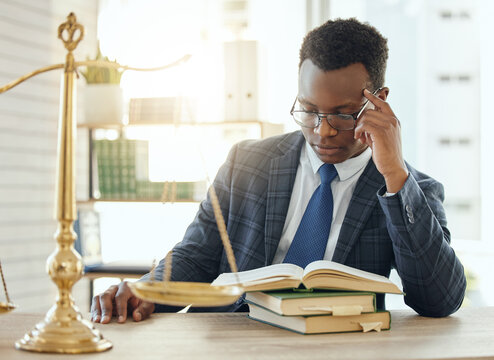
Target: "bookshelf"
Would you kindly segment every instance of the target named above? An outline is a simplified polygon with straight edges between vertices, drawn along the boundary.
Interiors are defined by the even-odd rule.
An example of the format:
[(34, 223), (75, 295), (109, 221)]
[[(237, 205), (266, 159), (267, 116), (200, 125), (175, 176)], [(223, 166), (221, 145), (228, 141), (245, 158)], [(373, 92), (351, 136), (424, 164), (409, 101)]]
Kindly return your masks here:
[[(150, 198), (148, 199), (98, 199), (80, 200), (79, 199), (78, 204), (83, 205), (91, 205), (97, 202), (128, 203), (140, 203), (144, 202), (151, 203), (161, 203), (164, 201), (160, 199), (154, 199)], [(172, 202), (175, 203), (194, 203), (198, 202), (197, 200), (189, 199), (177, 199)]]
[[(148, 177), (147, 159), (149, 155), (146, 150), (142, 150), (146, 140), (136, 139), (129, 135), (133, 129), (152, 132), (157, 128), (167, 131), (173, 131), (184, 127), (193, 128), (202, 133), (207, 129), (211, 129), (215, 132), (222, 128), (224, 137), (228, 137), (229, 146), (250, 136), (254, 131), (259, 139), (283, 133), (283, 125), (254, 120), (242, 120), (240, 121), (205, 122), (181, 122), (157, 124), (153, 123), (125, 124), (78, 124), (78, 128), (87, 128), (87, 161), (88, 193), (86, 198), (78, 200), (78, 204), (90, 205), (99, 202), (168, 202), (175, 203), (200, 202), (207, 191), (206, 181), (171, 181), (151, 182)], [(101, 130), (112, 130), (118, 134), (116, 139), (108, 140), (95, 138), (95, 133)], [(134, 149), (140, 146), (141, 150), (137, 149), (137, 154)], [(121, 174), (125, 172), (126, 180)], [(197, 171), (201, 173), (200, 167)]]
[(117, 130), (121, 131), (126, 128), (132, 127), (143, 126), (148, 127), (152, 126), (169, 127), (194, 126), (197, 127), (222, 127), (230, 125), (231, 126), (249, 126), (254, 125), (259, 127), (260, 131), (260, 138), (264, 138), (282, 133), (284, 129), (283, 124), (273, 123), (257, 120), (243, 120), (235, 121), (229, 120), (231, 121), (211, 122), (183, 122), (185, 121), (158, 124), (154, 123), (124, 124), (111, 124), (113, 123), (106, 124), (102, 123), (94, 124), (78, 124), (78, 128), (84, 128), (92, 130), (99, 129)]
[[(180, 236), (180, 232), (192, 219), (198, 203), (206, 196), (207, 188), (205, 180), (183, 178), (175, 182), (151, 182), (149, 177), (148, 160), (151, 156), (149, 149), (125, 159), (129, 154), (129, 146), (135, 149), (147, 141), (139, 133), (151, 133), (158, 138), (164, 134), (169, 136), (162, 142), (167, 142), (185, 128), (187, 133), (194, 129), (199, 135), (209, 139), (208, 134), (214, 133), (219, 137), (228, 137), (224, 145), (229, 146), (245, 138), (262, 138), (282, 133), (283, 125), (247, 120), (203, 123), (183, 122), (157, 124), (153, 123), (125, 124), (77, 124), (81, 132), (79, 151), (82, 166), (78, 175), (85, 180), (85, 185), (79, 194), (77, 204), (79, 212), (78, 217), (82, 218), (83, 213), (96, 216), (101, 219), (98, 224), (93, 237), (84, 236), (90, 229), (79, 229), (78, 236), (81, 247), (98, 249), (97, 254), (99, 261), (84, 266), (85, 276), (89, 281), (89, 299), (98, 288), (94, 281), (101, 278), (123, 278), (138, 277), (149, 271), (152, 259), (147, 254), (160, 253), (162, 248), (171, 247)], [(151, 194), (141, 193), (134, 188), (134, 194), (102, 188), (101, 165), (101, 154), (97, 155), (102, 145), (115, 147), (103, 156), (107, 162), (110, 156), (120, 166), (133, 167), (132, 171), (127, 168), (127, 176), (133, 177), (134, 186), (137, 181), (153, 183), (154, 188)], [(138, 238), (141, 245), (148, 250), (160, 244), (155, 251), (151, 250), (145, 254), (139, 254), (134, 248), (130, 255), (121, 244), (130, 244)], [(163, 219), (173, 218), (174, 227), (163, 227)], [(204, 169), (196, 165), (193, 170), (205, 178)], [(228, 152), (218, 151), (222, 162)], [(114, 149), (123, 150), (128, 154), (123, 157)], [(180, 158), (180, 151), (173, 151), (172, 157)], [(136, 163), (137, 158), (144, 158), (145, 165)], [(139, 226), (131, 226), (136, 218), (140, 219)], [(113, 173), (111, 169), (109, 175), (119, 177), (120, 172)], [(110, 255), (104, 247), (113, 249)], [(81, 254), (85, 260), (87, 254), (81, 250)], [(209, 146), (211, 151), (216, 152), (215, 146)], [(114, 137), (109, 137), (106, 133), (112, 133)], [(178, 169), (171, 167), (170, 173)], [(97, 243), (91, 246), (90, 240)], [(138, 171), (137, 167), (143, 168)], [(210, 175), (214, 176), (211, 170)]]

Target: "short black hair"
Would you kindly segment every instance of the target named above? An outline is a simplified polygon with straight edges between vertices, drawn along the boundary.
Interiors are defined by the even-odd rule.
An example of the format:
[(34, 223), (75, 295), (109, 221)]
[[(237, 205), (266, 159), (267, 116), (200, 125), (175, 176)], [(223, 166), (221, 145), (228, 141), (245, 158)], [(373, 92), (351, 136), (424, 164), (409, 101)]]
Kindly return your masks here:
[(304, 38), (300, 51), (300, 55), (299, 70), (304, 60), (309, 59), (318, 67), (324, 71), (336, 70), (350, 65), (356, 63), (362, 63), (369, 74), (370, 80), (375, 89), (383, 87), (388, 55), (387, 39), (382, 36), (376, 28), (366, 23), (362, 23), (353, 17), (349, 19), (342, 19), (330, 20), (318, 27), (310, 31)]

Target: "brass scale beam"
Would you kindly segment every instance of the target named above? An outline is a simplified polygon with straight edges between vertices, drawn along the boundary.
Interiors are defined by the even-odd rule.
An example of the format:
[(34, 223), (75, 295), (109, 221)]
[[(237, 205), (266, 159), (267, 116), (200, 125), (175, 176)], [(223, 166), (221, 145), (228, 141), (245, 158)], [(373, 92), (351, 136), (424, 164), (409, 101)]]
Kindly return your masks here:
[(74, 302), (71, 292), (74, 284), (82, 277), (83, 269), (81, 258), (72, 245), (77, 237), (73, 229), (73, 223), (76, 218), (75, 191), (75, 146), (76, 124), (76, 92), (77, 70), (78, 66), (90, 66), (114, 68), (125, 70), (154, 71), (169, 68), (180, 64), (188, 60), (191, 55), (187, 55), (172, 63), (161, 67), (151, 68), (137, 68), (104, 61), (74, 61), (73, 51), (84, 36), (84, 27), (78, 23), (74, 13), (70, 13), (66, 21), (58, 27), (58, 36), (68, 51), (65, 63), (47, 66), (25, 75), (0, 88), (1, 94), (32, 77), (45, 72), (63, 68), (64, 72), (58, 134), (58, 148), (56, 218), (58, 222), (58, 228), (54, 236), (57, 242), (56, 249), (47, 260), (47, 268), (49, 275), (58, 288), (56, 302), (47, 313), (44, 320), (35, 325), (33, 329), (15, 343), (15, 348), (37, 352), (68, 353), (73, 354), (105, 351), (112, 347), (111, 342), (104, 338), (91, 322), (84, 319)]

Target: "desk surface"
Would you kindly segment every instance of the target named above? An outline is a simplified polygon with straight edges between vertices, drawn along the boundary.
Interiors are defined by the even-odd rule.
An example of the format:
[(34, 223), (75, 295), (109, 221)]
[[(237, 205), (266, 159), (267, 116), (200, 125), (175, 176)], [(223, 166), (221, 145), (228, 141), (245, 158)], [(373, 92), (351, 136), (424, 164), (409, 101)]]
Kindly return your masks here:
[[(151, 319), (138, 323), (97, 325), (105, 337), (113, 342), (114, 347), (108, 352), (73, 356), (78, 359), (191, 359), (204, 358), (208, 359), (273, 358), (281, 357), (291, 359), (311, 358), (318, 359), (450, 359), (494, 358), (494, 307), (462, 309), (450, 317), (438, 319), (421, 317), (410, 311), (392, 311), (392, 330), (383, 332), (310, 335), (300, 335), (248, 319), (245, 314), (220, 313), (154, 314)], [(33, 353), (15, 350), (13, 344), (37, 323), (44, 316), (14, 312), (0, 317), (0, 359), (70, 358), (66, 356)]]

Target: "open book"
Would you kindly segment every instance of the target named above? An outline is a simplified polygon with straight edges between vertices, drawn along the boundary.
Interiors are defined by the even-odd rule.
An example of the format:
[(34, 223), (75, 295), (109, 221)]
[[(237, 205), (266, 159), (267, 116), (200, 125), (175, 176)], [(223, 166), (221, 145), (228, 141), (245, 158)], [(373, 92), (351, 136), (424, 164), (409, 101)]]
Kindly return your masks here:
[(320, 260), (308, 264), (305, 269), (293, 264), (284, 263), (272, 265), (252, 270), (236, 273), (224, 273), (214, 280), (212, 286), (238, 285), (243, 286), (246, 292), (293, 288), (297, 288), (302, 284), (309, 289), (314, 288), (377, 292), (378, 293), (387, 293), (402, 294), (402, 291), (392, 282), (386, 277), (357, 269), (341, 264), (335, 262), (324, 260)]

